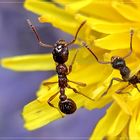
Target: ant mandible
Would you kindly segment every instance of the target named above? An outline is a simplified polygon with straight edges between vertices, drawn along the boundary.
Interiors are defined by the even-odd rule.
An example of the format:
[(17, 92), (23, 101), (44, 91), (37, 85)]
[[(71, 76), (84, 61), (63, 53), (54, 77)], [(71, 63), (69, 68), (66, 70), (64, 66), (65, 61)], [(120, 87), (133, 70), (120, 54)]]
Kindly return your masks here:
[[(130, 76), (130, 72), (131, 72), (129, 68), (126, 66), (125, 59), (131, 55), (132, 53), (132, 40), (134, 32), (132, 29), (130, 32), (130, 50), (127, 55), (123, 56), (125, 57), (113, 56), (112, 55), (111, 60), (110, 62), (100, 61), (96, 55), (95, 54), (84, 41), (82, 41), (82, 45), (86, 47), (95, 58), (96, 59), (98, 63), (103, 64), (111, 64), (113, 68), (119, 70), (122, 77), (122, 79), (121, 79), (117, 77), (112, 78), (109, 85), (107, 89), (102, 95), (101, 97), (105, 95), (111, 87), (113, 83), (114, 80), (121, 82), (128, 82), (128, 84), (124, 87), (123, 87), (115, 92), (119, 94), (123, 93), (127, 93), (125, 92), (122, 91), (130, 85), (133, 85), (136, 89), (137, 87), (138, 92), (140, 92), (140, 90), (137, 85), (137, 83), (140, 83), (140, 71), (138, 71), (136, 75)], [(128, 93), (130, 92), (126, 92)]]
[[(58, 40), (54, 45), (54, 46), (48, 44), (44, 44), (41, 40), (37, 32), (35, 27), (34, 27), (29, 19), (27, 19), (27, 22), (31, 28), (33, 32), (34, 32), (38, 42), (41, 47), (48, 48), (53, 48), (52, 54), (53, 56), (54, 61), (57, 63), (56, 70), (56, 71), (58, 75), (58, 81), (54, 82), (44, 82), (43, 85), (49, 86), (47, 85), (58, 83), (60, 90), (50, 97), (47, 102), (48, 102), (49, 105), (54, 108), (57, 109), (62, 116), (63, 118), (62, 112), (65, 114), (71, 114), (75, 112), (77, 108), (75, 103), (72, 99), (68, 98), (67, 97), (65, 93), (65, 88), (68, 88), (73, 90), (74, 92), (86, 97), (87, 98), (91, 100), (94, 100), (89, 97), (78, 91), (74, 88), (69, 85), (68, 82), (70, 82), (76, 84), (80, 86), (86, 86), (86, 84), (84, 83), (72, 81), (68, 79), (67, 80), (67, 76), (72, 70), (72, 66), (75, 60), (77, 54), (77, 50), (76, 52), (69, 67), (66, 66), (65, 63), (68, 59), (69, 52), (68, 47), (68, 46), (73, 44), (76, 41), (77, 37), (78, 34), (83, 25), (87, 22), (85, 21), (83, 21), (79, 27), (77, 31), (73, 40), (69, 42), (67, 42), (64, 40)], [(58, 103), (59, 108), (53, 105), (51, 102), (58, 94), (59, 93), (60, 93), (59, 100), (60, 98), (59, 105)], [(59, 110), (60, 108), (61, 112)]]

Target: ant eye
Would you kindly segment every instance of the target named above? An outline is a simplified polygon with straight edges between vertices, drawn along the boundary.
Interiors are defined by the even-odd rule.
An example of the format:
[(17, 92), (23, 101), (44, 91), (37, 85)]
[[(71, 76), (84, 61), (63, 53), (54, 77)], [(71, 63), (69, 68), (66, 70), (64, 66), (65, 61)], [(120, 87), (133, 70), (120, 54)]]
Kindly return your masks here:
[(75, 112), (77, 108), (75, 103), (72, 99), (68, 99), (64, 101), (59, 101), (59, 107), (62, 113), (63, 112), (65, 114), (71, 114)]

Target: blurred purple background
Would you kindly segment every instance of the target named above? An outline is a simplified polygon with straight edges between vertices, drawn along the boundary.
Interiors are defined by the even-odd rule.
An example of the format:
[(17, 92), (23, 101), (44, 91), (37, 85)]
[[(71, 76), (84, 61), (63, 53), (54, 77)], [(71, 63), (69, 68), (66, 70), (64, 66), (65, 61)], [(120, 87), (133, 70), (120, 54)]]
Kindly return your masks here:
[[(98, 110), (90, 111), (83, 109), (78, 110), (75, 114), (68, 116), (63, 119), (58, 120), (46, 126), (34, 131), (28, 131), (23, 128), (23, 121), (20, 114), (24, 105), (25, 105), (36, 98), (36, 92), (42, 80), (46, 79), (54, 74), (56, 72), (45, 71), (47, 72), (17, 72), (11, 71), (0, 67), (0, 129), (0, 139), (28, 139), (46, 139), (50, 140), (51, 139), (55, 140), (60, 139), (73, 139), (71, 140), (80, 139), (88, 139), (98, 119), (104, 114), (104, 110)], [(38, 29), (38, 31), (41, 35), (42, 38), (51, 44), (53, 44), (57, 39), (62, 38), (68, 40), (72, 37), (59, 30), (54, 28), (49, 24), (43, 24), (39, 23), (37, 19), (37, 15), (30, 12), (23, 8), (23, 4), (22, 1), (15, 2), (17, 1), (3, 1), (5, 2), (0, 1), (0, 58), (11, 56), (20, 55), (40, 53), (44, 53), (51, 52), (51, 49), (43, 49), (39, 47), (34, 36), (26, 22), (27, 17), (31, 20)]]

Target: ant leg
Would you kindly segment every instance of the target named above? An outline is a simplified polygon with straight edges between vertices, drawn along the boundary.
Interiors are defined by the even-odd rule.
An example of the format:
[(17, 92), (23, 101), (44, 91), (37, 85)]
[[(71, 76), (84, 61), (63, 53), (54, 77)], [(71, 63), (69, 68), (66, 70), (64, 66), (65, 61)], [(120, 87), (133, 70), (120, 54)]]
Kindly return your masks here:
[(124, 59), (130, 56), (132, 52), (132, 40), (134, 32), (134, 30), (130, 30), (130, 49), (129, 53), (125, 56), (122, 58)]
[(81, 82), (77, 82), (69, 80), (67, 81), (78, 85), (84, 87), (86, 86), (86, 84)]
[(62, 113), (60, 112), (59, 108), (54, 106), (51, 102), (54, 98), (58, 95), (59, 91), (53, 95), (49, 98), (47, 102), (49, 105), (50, 106), (58, 110), (58, 112), (62, 115), (60, 116), (64, 117)]
[(43, 82), (43, 85), (46, 85), (58, 83), (58, 81), (56, 82)]
[(140, 91), (140, 90), (136, 84), (134, 85), (133, 85), (138, 91), (139, 93)]
[(78, 51), (79, 50), (77, 50), (73, 58), (71, 63), (68, 68), (68, 71), (67, 76), (70, 72), (71, 74), (73, 64), (74, 64)]
[(46, 85), (50, 90), (50, 87), (48, 85), (54, 84), (59, 82), (44, 82), (42, 83), (45, 87)]
[(111, 62), (105, 62), (98, 59), (98, 58), (94, 53), (89, 47), (86, 43), (87, 42), (82, 41), (82, 45), (88, 49), (93, 56), (94, 56), (98, 63), (103, 64), (111, 64)]
[(74, 92), (79, 94), (87, 98), (92, 101), (93, 101), (95, 100), (91, 98), (78, 91), (76, 91), (78, 90), (74, 88), (69, 85), (67, 85), (67, 88), (72, 89)]
[(123, 92), (123, 90), (127, 88), (129, 85), (130, 87), (130, 83), (127, 83), (129, 84), (125, 86), (116, 91), (117, 94), (123, 94), (128, 93), (130, 95), (132, 94), (129, 92)]
[(112, 78), (109, 85), (107, 89), (101, 96), (101, 97), (105, 95), (105, 93), (106, 95), (109, 89), (110, 89), (112, 85), (114, 80), (121, 82), (125, 82), (125, 81), (119, 78)]
[(69, 45), (73, 44), (76, 40), (79, 32), (82, 27), (86, 22), (87, 21), (83, 21), (80, 25), (78, 29), (77, 30), (77, 31), (73, 40), (66, 44)]
[(40, 46), (43, 47), (48, 48), (52, 48), (54, 46), (47, 44), (43, 43), (40, 38), (39, 34), (37, 32), (35, 27), (34, 27), (29, 19), (27, 19), (27, 22), (34, 33)]

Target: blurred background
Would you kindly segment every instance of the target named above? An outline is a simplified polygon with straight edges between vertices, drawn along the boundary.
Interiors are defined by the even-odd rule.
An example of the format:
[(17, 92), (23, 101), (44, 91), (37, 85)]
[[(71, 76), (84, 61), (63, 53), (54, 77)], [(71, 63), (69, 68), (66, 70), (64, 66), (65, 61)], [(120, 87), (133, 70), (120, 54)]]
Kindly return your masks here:
[[(0, 67), (0, 129), (0, 139), (33, 139), (51, 139), (55, 140), (60, 139), (71, 139), (73, 140), (88, 139), (93, 129), (97, 122), (103, 115), (105, 111), (104, 109), (100, 110), (89, 111), (84, 109), (80, 109), (75, 113), (62, 119), (56, 121), (35, 131), (27, 131), (23, 126), (23, 121), (20, 114), (24, 106), (36, 98), (36, 92), (42, 80), (46, 79), (56, 73), (52, 71), (36, 72), (17, 72), (1, 68)], [(51, 49), (44, 49), (39, 47), (36, 40), (34, 35), (27, 24), (26, 19), (29, 18), (37, 28), (39, 33), (43, 40), (50, 44), (54, 44), (58, 39), (63, 38), (66, 40), (70, 40), (72, 37), (61, 31), (53, 27), (49, 24), (42, 24), (37, 21), (38, 16), (24, 9), (23, 4), (23, 0), (6, 0), (4, 1), (0, 0), (0, 58), (19, 55), (48, 53), (51, 52)]]

